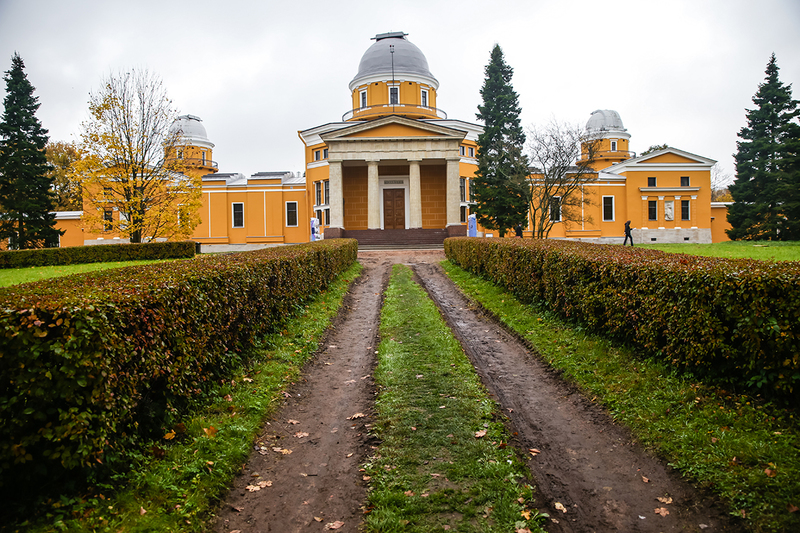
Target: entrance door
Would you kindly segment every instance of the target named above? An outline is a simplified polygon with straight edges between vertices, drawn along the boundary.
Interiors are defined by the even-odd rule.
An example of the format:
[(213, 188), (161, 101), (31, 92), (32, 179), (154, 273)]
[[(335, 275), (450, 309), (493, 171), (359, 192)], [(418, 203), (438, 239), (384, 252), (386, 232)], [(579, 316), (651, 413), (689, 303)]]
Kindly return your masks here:
[(384, 189), (383, 192), (384, 229), (405, 229), (405, 207), (404, 203), (405, 193), (404, 189)]

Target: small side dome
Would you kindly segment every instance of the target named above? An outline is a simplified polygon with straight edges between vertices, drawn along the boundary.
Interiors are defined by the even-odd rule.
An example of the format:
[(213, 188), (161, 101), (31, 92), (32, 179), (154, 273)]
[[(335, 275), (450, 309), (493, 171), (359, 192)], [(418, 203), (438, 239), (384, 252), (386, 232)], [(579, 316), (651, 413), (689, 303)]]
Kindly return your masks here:
[(391, 79), (392, 73), (392, 59), (394, 62), (394, 77), (408, 78), (430, 84), (434, 89), (438, 89), (438, 82), (429, 69), (427, 59), (419, 48), (407, 40), (403, 32), (393, 32), (376, 35), (374, 44), (370, 46), (361, 58), (358, 72), (350, 84), (351, 91), (364, 81), (370, 81), (375, 78)]
[(190, 145), (202, 146), (209, 148), (213, 148), (214, 144), (209, 141), (205, 127), (202, 124), (202, 120), (196, 116), (187, 114), (179, 116), (173, 123), (169, 129), (170, 133), (181, 132), (181, 142)]
[(613, 110), (595, 110), (592, 114), (586, 125), (586, 130), (589, 132), (601, 132), (610, 131), (623, 132), (627, 131), (624, 127), (622, 121), (618, 112)]

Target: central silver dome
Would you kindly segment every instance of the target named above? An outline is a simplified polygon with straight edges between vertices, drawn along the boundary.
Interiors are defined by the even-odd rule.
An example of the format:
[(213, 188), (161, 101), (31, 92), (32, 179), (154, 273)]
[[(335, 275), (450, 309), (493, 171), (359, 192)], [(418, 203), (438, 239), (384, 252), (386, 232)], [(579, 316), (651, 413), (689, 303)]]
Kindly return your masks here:
[(591, 115), (586, 125), (586, 130), (590, 132), (597, 132), (612, 131), (623, 132), (627, 131), (624, 127), (620, 116), (618, 112), (613, 110), (595, 110)]
[(367, 49), (360, 61), (358, 73), (350, 84), (350, 90), (365, 82), (392, 80), (392, 59), (394, 63), (394, 78), (409, 79), (429, 84), (435, 89), (438, 89), (438, 82), (429, 69), (427, 59), (418, 47), (407, 40), (403, 32), (395, 32), (376, 35), (374, 44)]

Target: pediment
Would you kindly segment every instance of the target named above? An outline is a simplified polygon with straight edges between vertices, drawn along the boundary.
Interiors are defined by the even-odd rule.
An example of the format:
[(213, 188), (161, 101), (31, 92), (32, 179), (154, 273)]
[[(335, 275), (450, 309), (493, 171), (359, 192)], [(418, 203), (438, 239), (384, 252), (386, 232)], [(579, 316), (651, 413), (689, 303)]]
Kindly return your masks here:
[(609, 173), (618, 174), (622, 174), (623, 172), (637, 170), (655, 170), (662, 171), (696, 169), (708, 169), (717, 162), (712, 159), (687, 152), (676, 148), (669, 147), (646, 155), (632, 158), (602, 170)]
[(644, 156), (640, 159), (639, 163), (656, 164), (690, 164), (705, 163), (704, 158), (696, 157), (690, 157), (685, 153), (681, 153), (674, 151), (667, 150), (657, 156), (655, 153)]
[(451, 128), (397, 116), (391, 116), (372, 121), (357, 123), (352, 126), (320, 135), (327, 144), (331, 141), (351, 139), (394, 139), (417, 138), (456, 139), (461, 140), (465, 137), (467, 132)]

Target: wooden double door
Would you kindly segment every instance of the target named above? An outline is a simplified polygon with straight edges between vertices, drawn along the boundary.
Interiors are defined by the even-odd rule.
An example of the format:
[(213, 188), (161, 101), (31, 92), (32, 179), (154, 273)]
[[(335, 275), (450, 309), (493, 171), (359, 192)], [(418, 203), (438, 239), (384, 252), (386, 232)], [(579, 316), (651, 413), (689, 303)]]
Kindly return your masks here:
[(384, 229), (405, 229), (405, 189), (383, 189), (383, 201)]

